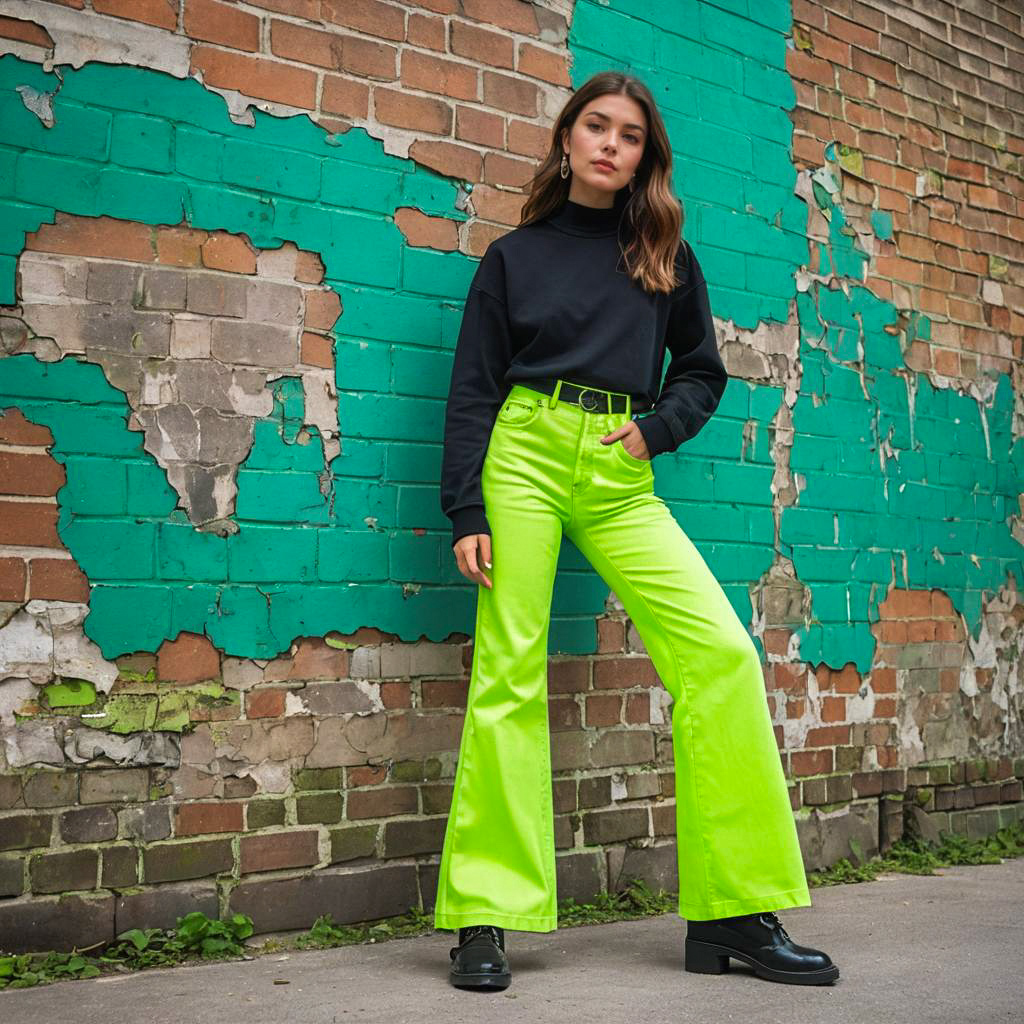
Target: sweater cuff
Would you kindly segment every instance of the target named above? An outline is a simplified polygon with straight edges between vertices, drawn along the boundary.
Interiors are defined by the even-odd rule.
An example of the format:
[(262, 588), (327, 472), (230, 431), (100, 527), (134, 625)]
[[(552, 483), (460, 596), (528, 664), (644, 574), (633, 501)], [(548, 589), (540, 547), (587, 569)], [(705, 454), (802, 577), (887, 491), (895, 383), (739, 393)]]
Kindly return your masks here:
[(472, 505), (457, 509), (452, 515), (452, 547), (464, 536), (479, 533), (492, 534), (486, 515), (484, 505)]
[(664, 452), (674, 450), (675, 446), (673, 438), (668, 426), (662, 417), (657, 412), (653, 412), (648, 415), (637, 419), (636, 422), (644, 438), (651, 459)]

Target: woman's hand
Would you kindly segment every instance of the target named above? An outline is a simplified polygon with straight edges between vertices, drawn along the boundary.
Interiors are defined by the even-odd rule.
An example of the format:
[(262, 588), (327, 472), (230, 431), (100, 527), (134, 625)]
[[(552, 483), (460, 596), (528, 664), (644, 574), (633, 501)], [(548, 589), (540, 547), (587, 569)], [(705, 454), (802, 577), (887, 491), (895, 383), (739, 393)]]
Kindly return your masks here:
[(454, 551), (459, 571), (471, 581), (484, 585), (489, 588), (493, 586), (492, 582), (483, 572), (479, 566), (481, 561), (487, 568), (491, 568), (491, 535), (487, 533), (478, 533), (461, 537), (453, 546)]
[(643, 435), (635, 421), (631, 420), (599, 440), (603, 443), (617, 443), (619, 439), (623, 439), (623, 446), (633, 458), (650, 461), (650, 454)]

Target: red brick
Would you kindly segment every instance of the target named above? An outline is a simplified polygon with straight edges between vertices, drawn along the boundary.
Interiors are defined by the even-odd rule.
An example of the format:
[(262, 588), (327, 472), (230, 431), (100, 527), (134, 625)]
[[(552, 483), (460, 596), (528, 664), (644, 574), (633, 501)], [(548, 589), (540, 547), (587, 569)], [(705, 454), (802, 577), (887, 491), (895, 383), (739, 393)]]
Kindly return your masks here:
[(174, 31), (177, 27), (178, 3), (173, 0), (93, 0), (92, 7), (97, 13), (106, 14), (155, 26)]
[(400, 42), (405, 40), (405, 24), (406, 12), (399, 5), (373, 0), (322, 0), (320, 18), (367, 34)]
[(30, 501), (21, 502), (0, 500), (0, 544), (51, 548), (63, 550), (64, 546), (58, 536), (56, 527), (59, 507), (55, 504)]
[(246, 714), (248, 718), (277, 718), (284, 715), (287, 690), (276, 688), (274, 689), (262, 689), (250, 691), (246, 696)]
[(32, 558), (29, 564), (29, 599), (55, 600), (88, 603), (90, 599), (90, 586), (87, 578), (75, 561), (70, 558)]
[(318, 832), (315, 828), (301, 831), (278, 832), (242, 837), (240, 841), (240, 873), (245, 873), (316, 865), (319, 861), (318, 842)]
[(463, 0), (461, 5), (463, 16), (487, 25), (506, 29), (517, 34), (539, 36), (540, 31), (534, 6), (524, 0)]
[(66, 482), (64, 466), (46, 454), (0, 451), (0, 486), (6, 494), (32, 496), (54, 496)]
[(344, 36), (336, 32), (321, 30), (275, 19), (271, 22), (270, 41), (271, 51), (274, 55), (306, 64), (337, 70), (344, 66), (343, 54)]
[(33, 422), (27, 419), (19, 408), (13, 407), (4, 410), (0, 409), (0, 443), (28, 445), (50, 446), (55, 439), (47, 426)]
[(15, 557), (0, 557), (0, 600), (6, 601), (21, 602), (25, 599), (27, 573), (25, 560)]
[(185, 0), (183, 25), (185, 34), (192, 38), (220, 44), (233, 49), (254, 52), (260, 50), (260, 39), (261, 19), (257, 16), (239, 10), (216, 0)]
[(352, 118), (364, 119), (368, 116), (369, 106), (369, 85), (356, 80), (333, 75), (325, 75), (321, 106), (322, 110), (339, 114)]
[(479, 70), (473, 65), (463, 64), (407, 49), (402, 51), (400, 80), (403, 87), (465, 100), (477, 100), (479, 96)]
[(341, 302), (337, 292), (332, 289), (325, 289), (306, 292), (306, 311), (304, 323), (307, 328), (314, 330), (331, 330), (341, 313)]
[(42, 224), (37, 231), (25, 235), (25, 249), (71, 255), (93, 255), (143, 262), (153, 262), (155, 258), (151, 242), (151, 226), (132, 221), (123, 221), (108, 217), (81, 217), (57, 211), (54, 224)]
[(418, 798), (416, 786), (381, 787), (363, 791), (356, 790), (347, 793), (346, 819), (357, 820), (418, 813)]
[(173, 266), (199, 268), (202, 264), (202, 248), (208, 237), (207, 232), (186, 227), (159, 227), (156, 234), (157, 259), (162, 264)]
[(157, 678), (184, 684), (188, 684), (220, 677), (221, 669), (219, 653), (208, 636), (182, 631), (175, 639), (163, 641), (157, 652)]
[(518, 72), (560, 86), (569, 87), (571, 83), (565, 52), (547, 50), (529, 43), (523, 43), (519, 48)]
[(224, 232), (214, 232), (201, 245), (201, 256), (203, 265), (210, 269), (250, 275), (256, 273), (257, 265), (256, 254), (252, 248), (243, 238)]
[(333, 342), (325, 336), (304, 331), (301, 338), (301, 346), (300, 361), (305, 364), (329, 369), (334, 367)]
[(52, 38), (43, 27), (33, 22), (10, 17), (0, 16), (0, 37), (22, 41), (37, 46), (49, 48), (54, 45)]
[(239, 802), (196, 802), (177, 805), (175, 809), (175, 834), (181, 836), (223, 832), (243, 832), (243, 804)]
[(409, 207), (398, 207), (394, 213), (395, 224), (403, 234), (408, 245), (451, 253), (459, 248), (457, 224), (449, 218), (430, 216), (415, 208)]
[(316, 75), (311, 71), (270, 60), (229, 53), (197, 44), (192, 50), (190, 71), (200, 71), (205, 84), (216, 87), (234, 89), (246, 95), (310, 110), (315, 109), (316, 93)]

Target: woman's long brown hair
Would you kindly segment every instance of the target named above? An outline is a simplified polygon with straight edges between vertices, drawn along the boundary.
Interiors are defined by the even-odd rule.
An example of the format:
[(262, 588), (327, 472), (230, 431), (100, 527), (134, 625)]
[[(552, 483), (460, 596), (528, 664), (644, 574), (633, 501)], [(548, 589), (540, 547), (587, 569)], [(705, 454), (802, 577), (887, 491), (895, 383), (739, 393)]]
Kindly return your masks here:
[(623, 249), (627, 273), (647, 291), (671, 291), (678, 283), (675, 272), (676, 255), (686, 256), (685, 246), (679, 253), (684, 215), (683, 205), (671, 190), (673, 159), (665, 125), (649, 88), (635, 76), (617, 71), (606, 71), (592, 75), (569, 99), (553, 126), (550, 147), (532, 180), (529, 195), (522, 208), (520, 227), (542, 219), (558, 210), (568, 197), (571, 178), (561, 178), (562, 134), (570, 132), (581, 111), (597, 97), (608, 94), (622, 94), (630, 97), (645, 110), (648, 130), (644, 152), (636, 171), (634, 190), (630, 194), (622, 215), (630, 236)]

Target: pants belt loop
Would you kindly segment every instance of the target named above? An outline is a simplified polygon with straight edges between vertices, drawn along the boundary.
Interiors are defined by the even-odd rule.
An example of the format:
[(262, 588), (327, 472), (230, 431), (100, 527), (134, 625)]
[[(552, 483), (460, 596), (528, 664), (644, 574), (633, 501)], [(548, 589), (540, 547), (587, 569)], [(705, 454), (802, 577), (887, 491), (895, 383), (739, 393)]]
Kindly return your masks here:
[(626, 419), (632, 419), (631, 394), (627, 393), (626, 396)]
[(559, 377), (556, 381), (554, 389), (550, 397), (549, 404), (549, 408), (554, 408), (557, 402), (559, 393), (561, 388), (562, 381)]

